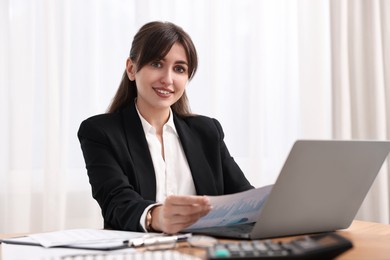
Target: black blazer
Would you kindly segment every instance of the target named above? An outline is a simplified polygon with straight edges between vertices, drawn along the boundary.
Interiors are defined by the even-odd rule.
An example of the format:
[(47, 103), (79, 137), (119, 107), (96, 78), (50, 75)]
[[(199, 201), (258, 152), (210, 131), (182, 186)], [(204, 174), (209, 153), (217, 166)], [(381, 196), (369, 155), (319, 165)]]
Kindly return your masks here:
[[(142, 231), (139, 221), (143, 212), (148, 205), (155, 203), (156, 195), (156, 182), (153, 164), (141, 122), (133, 102), (121, 111), (94, 116), (82, 122), (78, 134), (85, 161), (93, 196), (100, 205), (105, 223), (105, 228), (110, 228), (122, 230)], [(247, 180), (239, 167), (231, 156), (223, 140), (224, 134), (218, 121), (204, 116), (180, 117), (173, 112), (175, 125), (185, 153), (191, 171), (195, 186), (198, 195), (218, 195), (235, 193), (253, 188)]]

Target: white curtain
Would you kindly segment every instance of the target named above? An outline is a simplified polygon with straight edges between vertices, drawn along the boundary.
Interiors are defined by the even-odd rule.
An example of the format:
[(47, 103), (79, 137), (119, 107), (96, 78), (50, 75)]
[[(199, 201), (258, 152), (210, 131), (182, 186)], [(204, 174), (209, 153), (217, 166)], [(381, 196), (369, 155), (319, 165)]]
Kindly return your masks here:
[[(390, 1), (385, 0), (379, 1), (343, 1), (333, 0), (331, 3), (332, 61), (332, 136), (339, 139), (390, 139), (390, 17)], [(359, 213), (358, 218), (377, 221), (385, 223), (389, 223), (389, 180), (388, 161), (377, 178)]]
[[(292, 144), (297, 139), (389, 139), (390, 85), (390, 28), (390, 3), (385, 0), (358, 1), (336, 0), (325, 1), (297, 0), (142, 0), (84, 1), (20, 0), (0, 0), (0, 233), (35, 232), (78, 227), (102, 227), (100, 209), (92, 198), (84, 163), (76, 133), (82, 120), (95, 114), (104, 113), (118, 86), (133, 36), (141, 25), (152, 20), (171, 21), (183, 27), (192, 37), (198, 49), (200, 61), (199, 71), (187, 88), (193, 112), (217, 118), (222, 123), (230, 151), (254, 186), (260, 186), (274, 182)], [(389, 223), (389, 171), (385, 165), (356, 218)]]

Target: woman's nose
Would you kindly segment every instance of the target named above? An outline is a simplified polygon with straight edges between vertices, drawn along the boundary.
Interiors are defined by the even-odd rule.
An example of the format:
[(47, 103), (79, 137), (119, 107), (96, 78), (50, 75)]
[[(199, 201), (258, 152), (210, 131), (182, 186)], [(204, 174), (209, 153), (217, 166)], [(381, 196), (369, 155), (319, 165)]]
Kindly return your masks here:
[(166, 84), (164, 85), (169, 85), (173, 84), (173, 77), (172, 70), (170, 69), (166, 69), (168, 70), (164, 70), (161, 76), (161, 83)]

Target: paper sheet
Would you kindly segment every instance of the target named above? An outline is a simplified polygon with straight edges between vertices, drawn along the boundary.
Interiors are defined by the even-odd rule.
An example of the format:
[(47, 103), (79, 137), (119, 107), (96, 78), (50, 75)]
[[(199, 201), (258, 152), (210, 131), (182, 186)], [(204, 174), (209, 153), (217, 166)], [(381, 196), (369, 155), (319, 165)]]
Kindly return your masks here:
[[(135, 249), (131, 248), (119, 250), (109, 251), (83, 250), (78, 249), (60, 248), (46, 248), (38, 246), (18, 245), (11, 244), (7, 244), (3, 243), (1, 246), (1, 260), (45, 260), (84, 259), (106, 259), (104, 258), (97, 258), (91, 256), (111, 256), (118, 255), (126, 253), (134, 253)], [(81, 256), (85, 256), (87, 258), (81, 258)], [(118, 259), (116, 258), (107, 258), (110, 259)]]
[(208, 214), (200, 219), (194, 224), (190, 226), (187, 230), (210, 227), (231, 225), (256, 222), (261, 209), (269, 194), (273, 186), (274, 185), (270, 185), (234, 194), (218, 196), (209, 196), (211, 204), (213, 208)]
[(40, 244), (45, 247), (64, 246), (72, 245), (77, 244), (75, 245), (94, 243), (99, 242), (102, 246), (104, 242), (105, 243), (123, 243), (123, 241), (143, 237), (146, 233), (123, 231), (106, 230), (88, 229), (72, 229), (68, 230), (59, 231), (43, 233), (29, 235), (29, 237), (33, 239)]

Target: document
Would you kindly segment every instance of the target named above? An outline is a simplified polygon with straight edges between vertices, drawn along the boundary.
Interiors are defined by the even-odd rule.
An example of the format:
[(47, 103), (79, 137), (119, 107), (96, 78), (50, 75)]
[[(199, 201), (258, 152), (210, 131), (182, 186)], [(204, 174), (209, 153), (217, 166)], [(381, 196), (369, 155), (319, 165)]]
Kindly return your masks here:
[(268, 185), (263, 187), (229, 195), (215, 196), (209, 196), (212, 209), (207, 215), (201, 218), (195, 223), (186, 229), (187, 230), (202, 228), (240, 224), (256, 222), (261, 209), (269, 194), (273, 186), (274, 185)]
[(78, 249), (97, 250), (117, 250), (131, 247), (148, 246), (154, 246), (162, 244), (173, 243), (180, 241), (185, 241), (193, 234), (184, 234), (168, 235), (161, 233), (150, 233), (109, 230), (84, 229), (72, 229), (66, 230), (34, 234), (26, 236), (4, 239), (0, 241), (7, 244), (26, 245), (30, 245), (41, 246), (47, 248), (57, 247)]
[(66, 230), (34, 234), (22, 237), (8, 238), (0, 241), (4, 243), (22, 245), (31, 245), (40, 246), (48, 248), (57, 247), (61, 247), (82, 249), (105, 250), (111, 250), (132, 247), (133, 241), (140, 245), (145, 241), (145, 239), (162, 235), (159, 233), (149, 233), (147, 234), (139, 232), (90, 229), (69, 229), (71, 230)]
[(66, 230), (52, 232), (33, 234), (28, 236), (37, 242), (41, 245), (45, 247), (66, 246), (78, 245), (83, 244), (95, 243), (99, 242), (100, 244), (105, 243), (116, 243), (123, 244), (124, 241), (128, 241), (132, 239), (142, 237), (145, 233), (125, 231), (108, 230), (88, 229), (72, 229)]

